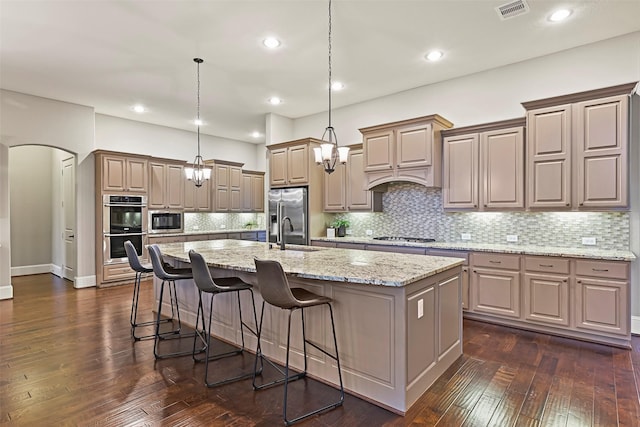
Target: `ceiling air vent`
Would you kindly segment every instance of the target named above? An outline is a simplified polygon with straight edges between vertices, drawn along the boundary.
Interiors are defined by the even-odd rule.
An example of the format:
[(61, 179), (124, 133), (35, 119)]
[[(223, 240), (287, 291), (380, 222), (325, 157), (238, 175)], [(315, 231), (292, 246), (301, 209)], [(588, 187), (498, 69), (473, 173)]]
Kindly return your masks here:
[(501, 19), (504, 20), (529, 12), (529, 7), (525, 0), (517, 0), (512, 2), (505, 4), (496, 8), (496, 10)]

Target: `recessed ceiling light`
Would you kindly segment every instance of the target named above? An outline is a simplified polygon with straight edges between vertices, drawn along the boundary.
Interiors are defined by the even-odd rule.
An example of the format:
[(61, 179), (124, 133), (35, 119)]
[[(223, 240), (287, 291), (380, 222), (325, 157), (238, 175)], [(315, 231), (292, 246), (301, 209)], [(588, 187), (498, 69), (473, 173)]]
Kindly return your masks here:
[(339, 82), (334, 82), (331, 87), (332, 90), (335, 91), (339, 91), (343, 89), (344, 89), (345, 85), (343, 83)]
[(438, 50), (434, 50), (425, 55), (425, 58), (430, 61), (436, 61), (442, 58), (444, 53)]
[(549, 20), (553, 22), (557, 22), (562, 21), (569, 17), (571, 15), (572, 11), (567, 9), (561, 9), (554, 12), (549, 16)]
[(267, 38), (263, 40), (263, 43), (267, 48), (274, 49), (280, 46), (280, 41), (274, 37), (267, 37)]
[(252, 134), (252, 137), (255, 138), (259, 138), (261, 136), (260, 132), (256, 131), (255, 130)]
[(195, 118), (194, 123), (197, 126), (201, 126), (203, 125), (203, 121), (200, 119), (196, 119)]
[(282, 100), (280, 98), (276, 97), (272, 97), (270, 98), (269, 98), (268, 102), (273, 105), (278, 105), (282, 103)]
[(146, 108), (142, 105), (139, 104), (132, 107), (133, 111), (135, 111), (137, 113), (144, 113), (146, 110)]

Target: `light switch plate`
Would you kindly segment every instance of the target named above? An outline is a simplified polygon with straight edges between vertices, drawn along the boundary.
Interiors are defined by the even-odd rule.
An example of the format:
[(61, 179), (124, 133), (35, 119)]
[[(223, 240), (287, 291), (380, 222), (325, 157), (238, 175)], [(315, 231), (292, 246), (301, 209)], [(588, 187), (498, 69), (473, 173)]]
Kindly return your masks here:
[(471, 240), (471, 234), (469, 233), (461, 233), (461, 239), (464, 240)]
[(370, 236), (373, 235), (373, 230), (367, 229), (366, 231), (366, 235)]
[(418, 319), (422, 318), (424, 314), (424, 303), (423, 299), (419, 299), (418, 301), (417, 308), (417, 315)]
[(518, 240), (518, 235), (507, 235), (506, 238), (507, 242), (517, 242)]
[(226, 227), (226, 225), (225, 224), (221, 224), (220, 227), (221, 229), (225, 229)]
[(596, 238), (594, 237), (582, 237), (582, 244), (585, 245), (596, 245)]

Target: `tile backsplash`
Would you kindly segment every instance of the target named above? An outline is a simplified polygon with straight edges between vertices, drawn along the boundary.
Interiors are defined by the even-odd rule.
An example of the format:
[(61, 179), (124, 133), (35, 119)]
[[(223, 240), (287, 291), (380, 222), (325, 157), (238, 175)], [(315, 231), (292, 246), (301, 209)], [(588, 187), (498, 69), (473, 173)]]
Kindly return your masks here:
[(582, 237), (592, 237), (596, 239), (596, 247), (602, 249), (629, 249), (630, 235), (629, 212), (443, 212), (441, 190), (410, 183), (392, 183), (383, 195), (383, 213), (360, 213), (336, 214), (335, 218), (347, 218), (350, 222), (351, 235), (365, 237), (367, 230), (372, 230), (374, 236), (390, 235), (434, 238), (439, 241), (460, 242), (462, 233), (470, 235), (470, 243), (507, 244), (507, 235), (517, 235), (517, 243), (508, 243), (518, 245), (534, 245), (560, 247), (583, 247)]
[[(265, 217), (264, 213), (185, 213), (184, 218), (185, 222), (184, 227), (184, 231), (189, 232), (203, 230), (217, 230), (230, 229), (234, 230), (245, 229), (265, 229)], [(256, 224), (250, 227), (249, 224)]]

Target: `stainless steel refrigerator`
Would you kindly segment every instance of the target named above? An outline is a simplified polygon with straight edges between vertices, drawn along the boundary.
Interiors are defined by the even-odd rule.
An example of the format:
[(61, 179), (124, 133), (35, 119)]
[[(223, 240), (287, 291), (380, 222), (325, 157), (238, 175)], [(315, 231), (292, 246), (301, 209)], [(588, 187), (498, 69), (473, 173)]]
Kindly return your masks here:
[(269, 242), (280, 244), (282, 239), (281, 232), (283, 219), (288, 217), (290, 221), (286, 221), (284, 229), (285, 244), (290, 244), (309, 245), (308, 191), (307, 187), (297, 187), (295, 188), (273, 189), (269, 190)]

